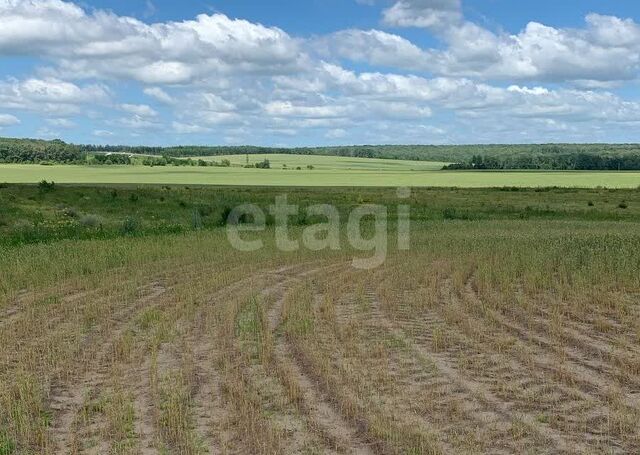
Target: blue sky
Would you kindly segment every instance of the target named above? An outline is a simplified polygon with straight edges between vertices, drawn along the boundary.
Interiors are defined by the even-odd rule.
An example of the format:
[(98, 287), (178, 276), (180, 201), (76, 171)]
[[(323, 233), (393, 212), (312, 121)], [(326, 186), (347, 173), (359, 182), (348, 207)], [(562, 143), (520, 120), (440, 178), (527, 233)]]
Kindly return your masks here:
[(243, 0), (200, 1), (136, 0), (123, 1), (0, 0), (0, 136), (59, 138), (72, 142), (164, 145), (175, 144), (250, 144), (287, 146), (310, 145), (424, 143), (640, 142), (640, 103), (638, 85), (640, 58), (640, 4), (630, 0), (608, 2), (598, 0), (517, 2), (507, 0), (281, 0), (266, 2)]

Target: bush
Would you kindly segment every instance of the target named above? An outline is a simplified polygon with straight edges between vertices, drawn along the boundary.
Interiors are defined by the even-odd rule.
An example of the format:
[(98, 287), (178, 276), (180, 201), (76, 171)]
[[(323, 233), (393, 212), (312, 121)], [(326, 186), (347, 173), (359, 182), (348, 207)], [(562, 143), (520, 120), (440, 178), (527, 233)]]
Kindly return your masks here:
[(50, 192), (54, 190), (55, 188), (55, 182), (51, 181), (52, 182), (48, 182), (47, 180), (42, 180), (42, 181), (38, 183), (38, 188), (40, 192)]
[(132, 193), (129, 197), (129, 201), (133, 203), (137, 202), (139, 199), (138, 195), (136, 193)]
[(123, 222), (121, 228), (121, 232), (126, 235), (134, 234), (138, 229), (138, 222), (135, 218), (127, 217)]
[(595, 205), (593, 201), (588, 201), (588, 205), (589, 207), (593, 207)]
[(628, 207), (628, 203), (625, 201), (623, 201), (617, 206), (621, 209), (627, 209)]
[(255, 164), (255, 167), (261, 169), (271, 169), (270, 162), (267, 158), (263, 161)]

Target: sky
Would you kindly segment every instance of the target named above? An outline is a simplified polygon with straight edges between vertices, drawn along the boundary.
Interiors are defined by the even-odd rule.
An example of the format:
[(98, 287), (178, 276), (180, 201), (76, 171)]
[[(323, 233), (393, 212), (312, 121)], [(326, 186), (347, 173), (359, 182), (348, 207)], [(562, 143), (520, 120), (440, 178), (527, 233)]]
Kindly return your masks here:
[(466, 144), (473, 143), (640, 142), (640, 3), (636, 0), (539, 0), (530, 3), (507, 0), (173, 0), (0, 0), (0, 136), (52, 139), (95, 144), (166, 145), (182, 144), (295, 146), (370, 144)]

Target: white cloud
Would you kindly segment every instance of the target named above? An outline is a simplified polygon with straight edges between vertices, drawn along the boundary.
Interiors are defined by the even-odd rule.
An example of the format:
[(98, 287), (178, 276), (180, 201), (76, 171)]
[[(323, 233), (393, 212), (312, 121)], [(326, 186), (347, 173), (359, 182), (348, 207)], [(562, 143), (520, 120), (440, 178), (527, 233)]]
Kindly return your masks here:
[(391, 26), (408, 27), (420, 27), (440, 29), (448, 26), (461, 20), (462, 17), (460, 0), (399, 0), (392, 6), (384, 11), (383, 16), (384, 23)]
[(358, 62), (367, 62), (375, 66), (397, 67), (417, 70), (428, 69), (431, 56), (429, 52), (421, 49), (403, 37), (377, 30), (370, 30), (366, 31), (352, 29), (338, 32), (315, 40), (313, 45), (325, 58), (329, 59), (339, 57)]
[(72, 128), (76, 126), (76, 123), (68, 119), (64, 118), (48, 118), (50, 119), (46, 119), (46, 121), (49, 125), (62, 128)]
[(24, 80), (11, 79), (4, 81), (0, 81), (0, 105), (8, 108), (29, 110), (53, 114), (61, 116), (69, 115), (79, 112), (81, 105), (105, 103), (109, 98), (108, 90), (103, 85), (93, 84), (79, 86), (73, 83), (54, 78), (40, 79), (31, 78)]
[(0, 127), (12, 126), (15, 125), (20, 124), (20, 120), (16, 117), (12, 115), (8, 114), (0, 114)]
[(159, 87), (150, 87), (143, 90), (146, 95), (151, 97), (162, 103), (169, 105), (173, 104), (176, 101), (165, 91)]
[(119, 106), (121, 110), (139, 117), (156, 117), (158, 114), (154, 109), (147, 105), (143, 104), (126, 104), (126, 103)]
[(496, 33), (471, 22), (463, 21), (459, 1), (413, 0), (401, 0), (384, 12), (384, 20), (388, 25), (422, 27), (434, 32), (445, 44), (444, 49), (421, 49), (400, 36), (379, 31), (346, 30), (316, 41), (322, 53), (354, 61), (365, 61), (376, 66), (393, 66), (405, 69), (434, 73), (438, 75), (472, 77), (482, 79), (506, 79), (552, 81), (556, 82), (575, 81), (583, 86), (594, 87), (598, 84), (637, 78), (640, 67), (640, 25), (630, 19), (591, 14), (586, 17), (585, 27), (579, 29), (550, 27), (533, 21), (517, 34)]
[(268, 103), (265, 107), (265, 112), (270, 115), (276, 117), (318, 118), (326, 118), (345, 117), (349, 112), (345, 107), (334, 104), (334, 103), (322, 105), (305, 105), (295, 104), (290, 101), (275, 101)]
[(57, 0), (0, 0), (0, 55), (30, 55), (45, 56), (55, 62), (57, 74), (61, 76), (134, 79), (148, 84), (178, 84), (204, 78), (210, 75), (230, 73), (266, 74), (287, 72), (300, 65), (301, 54), (298, 42), (278, 28), (268, 27), (242, 20), (235, 20), (221, 14), (207, 15), (202, 13), (194, 20), (148, 24), (133, 18), (120, 16), (100, 10), (90, 14), (74, 4)]
[(150, 130), (158, 130), (162, 128), (162, 123), (143, 117), (136, 115), (131, 116), (133, 117), (125, 117), (116, 119), (115, 121), (111, 120), (107, 122), (110, 125), (117, 126), (139, 131)]
[[(441, 41), (435, 48), (422, 48), (402, 35), (380, 30), (344, 30), (325, 36), (306, 38), (293, 37), (281, 29), (219, 14), (202, 14), (191, 20), (150, 23), (100, 10), (92, 10), (59, 0), (0, 0), (0, 58), (9, 60), (14, 56), (32, 56), (39, 63), (34, 77), (0, 79), (0, 106), (8, 111), (27, 110), (41, 116), (42, 123), (54, 128), (85, 128), (64, 117), (82, 114), (96, 137), (120, 137), (120, 131), (156, 142), (175, 139), (175, 134), (207, 134), (215, 141), (225, 137), (234, 142), (267, 142), (274, 136), (300, 140), (403, 141), (468, 141), (474, 138), (503, 142), (516, 137), (534, 138), (537, 130), (543, 138), (588, 136), (604, 129), (632, 131), (629, 126), (640, 122), (640, 106), (633, 95), (616, 95), (618, 87), (628, 87), (637, 79), (640, 62), (640, 25), (630, 19), (590, 14), (581, 28), (550, 27), (533, 21), (517, 32), (494, 31), (465, 20), (460, 0), (396, 0), (383, 10), (382, 25), (396, 27), (417, 27)], [(130, 96), (133, 90), (145, 93), (147, 105)], [(364, 71), (352, 62), (369, 64)]]

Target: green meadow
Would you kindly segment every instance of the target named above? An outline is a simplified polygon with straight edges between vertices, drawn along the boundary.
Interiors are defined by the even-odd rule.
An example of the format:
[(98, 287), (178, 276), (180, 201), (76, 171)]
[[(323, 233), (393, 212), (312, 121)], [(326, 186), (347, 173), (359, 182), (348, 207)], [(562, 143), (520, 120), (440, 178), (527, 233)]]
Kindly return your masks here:
[[(210, 185), (344, 187), (392, 187), (396, 186), (429, 187), (532, 187), (637, 188), (640, 184), (640, 172), (574, 171), (439, 171), (441, 163), (423, 163), (357, 158), (320, 157), (276, 157), (271, 157), (272, 169), (245, 168), (238, 166), (226, 167), (174, 167), (120, 166), (28, 165), (6, 164), (0, 165), (0, 182), (13, 183), (36, 183), (44, 179), (63, 184), (160, 184)], [(239, 165), (246, 156), (235, 156), (235, 163)], [(250, 156), (250, 164), (259, 161), (258, 157)], [(312, 165), (314, 169), (308, 169), (306, 165)]]
[(355, 171), (359, 170), (382, 171), (429, 171), (440, 170), (449, 163), (436, 161), (398, 160), (371, 158), (364, 158), (340, 156), (307, 155), (285, 154), (254, 154), (250, 155), (240, 154), (228, 154), (230, 155), (196, 157), (192, 159), (201, 159), (207, 161), (220, 161), (227, 158), (233, 165), (241, 167), (245, 165), (265, 160), (269, 160), (272, 169), (291, 169), (295, 170), (299, 167), (304, 170), (309, 165), (318, 170), (330, 170)]

